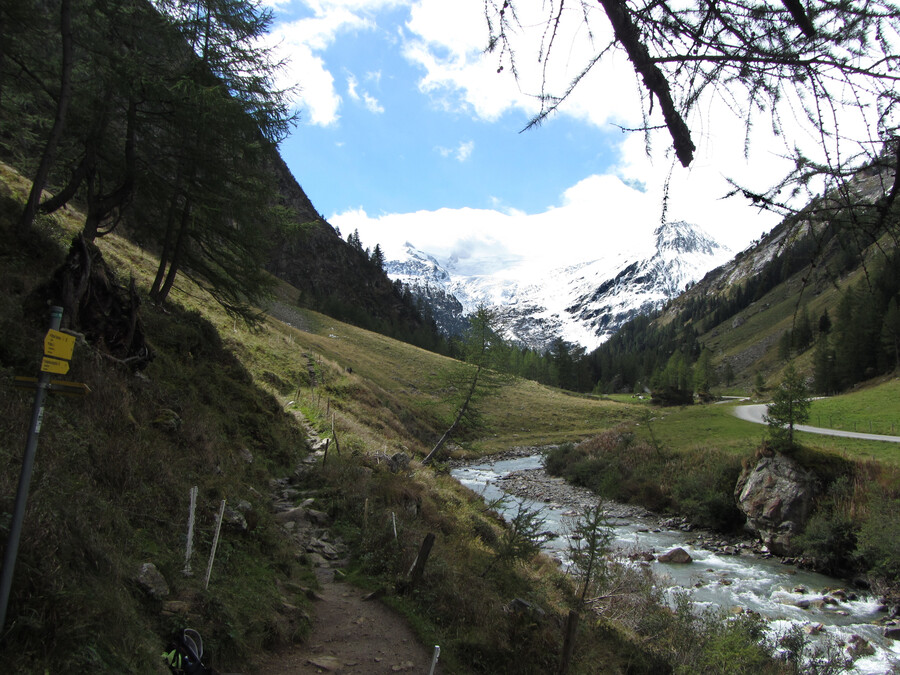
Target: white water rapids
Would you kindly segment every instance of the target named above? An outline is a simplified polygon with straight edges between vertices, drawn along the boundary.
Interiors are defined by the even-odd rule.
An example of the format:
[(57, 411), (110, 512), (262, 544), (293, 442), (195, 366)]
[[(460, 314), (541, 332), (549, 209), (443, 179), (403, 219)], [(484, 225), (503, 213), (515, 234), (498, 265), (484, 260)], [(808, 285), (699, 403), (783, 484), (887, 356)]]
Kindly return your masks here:
[[(691, 555), (694, 562), (687, 564), (650, 563), (657, 578), (671, 590), (683, 589), (697, 605), (713, 605), (725, 608), (740, 607), (758, 612), (768, 620), (772, 633), (783, 633), (793, 624), (804, 626), (824, 625), (823, 632), (841, 643), (849, 643), (853, 635), (861, 636), (874, 647), (875, 654), (857, 658), (850, 673), (887, 674), (894, 664), (900, 664), (900, 642), (883, 637), (883, 626), (872, 623), (886, 615), (877, 598), (847, 589), (847, 598), (829, 592), (847, 587), (845, 582), (783, 564), (775, 558), (766, 558), (741, 549), (740, 555), (726, 555), (716, 550), (702, 548), (695, 533), (661, 527), (658, 519), (638, 514), (625, 517), (613, 510), (614, 545), (625, 553), (632, 551), (651, 551), (662, 553), (679, 546)], [(489, 500), (503, 496), (503, 479), (511, 473), (537, 469), (542, 466), (542, 455), (531, 456), (460, 466), (450, 472), (461, 483)], [(523, 500), (532, 509), (539, 508), (547, 529), (559, 534), (546, 544), (547, 552), (561, 560), (565, 560), (567, 523), (575, 514), (572, 508), (555, 503), (529, 500), (507, 495), (509, 499), (502, 509), (504, 515), (514, 514)], [(827, 595), (833, 603), (834, 594), (840, 598), (835, 605), (818, 602)]]

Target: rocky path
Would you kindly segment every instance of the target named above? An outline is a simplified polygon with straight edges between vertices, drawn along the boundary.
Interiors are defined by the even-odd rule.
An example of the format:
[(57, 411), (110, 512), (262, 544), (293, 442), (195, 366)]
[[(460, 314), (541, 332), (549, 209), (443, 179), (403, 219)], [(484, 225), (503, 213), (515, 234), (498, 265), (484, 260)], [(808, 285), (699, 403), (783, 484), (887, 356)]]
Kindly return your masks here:
[(310, 675), (318, 673), (331, 673), (351, 675), (371, 675), (411, 672), (418, 674), (429, 673), (432, 656), (431, 651), (420, 645), (408, 626), (401, 617), (377, 600), (366, 600), (366, 592), (333, 579), (323, 581), (314, 603), (315, 615), (311, 634), (305, 643), (269, 655), (253, 672), (259, 675)]
[[(315, 568), (319, 589), (306, 591), (313, 600), (312, 630), (306, 642), (265, 655), (249, 673), (256, 675), (309, 675), (317, 673), (334, 673), (338, 675), (374, 675), (411, 672), (427, 675), (431, 669), (433, 648), (422, 646), (403, 618), (367, 592), (342, 581), (340, 571), (347, 563), (347, 547), (331, 532), (328, 514), (316, 509), (315, 491), (305, 491), (298, 487), (295, 478), (301, 476), (323, 459), (314, 430), (307, 428), (315, 451), (300, 464), (294, 476), (272, 481), (273, 505), (285, 536), (292, 538), (298, 548)], [(433, 672), (440, 673), (439, 665)]]

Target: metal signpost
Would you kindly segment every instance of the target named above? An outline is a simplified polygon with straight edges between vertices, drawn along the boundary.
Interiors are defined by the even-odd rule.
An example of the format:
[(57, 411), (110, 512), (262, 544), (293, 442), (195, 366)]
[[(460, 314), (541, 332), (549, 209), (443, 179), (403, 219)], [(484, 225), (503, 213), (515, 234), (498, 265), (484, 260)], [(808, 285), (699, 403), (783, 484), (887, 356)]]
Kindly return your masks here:
[(39, 378), (15, 378), (15, 386), (36, 390), (33, 409), (11, 523), (0, 574), (0, 631), (5, 624), (6, 615), (29, 489), (33, 470), (38, 438), (43, 420), (44, 404), (47, 392), (81, 396), (90, 392), (89, 388), (83, 383), (50, 380), (51, 374), (66, 374), (74, 351), (75, 337), (59, 331), (63, 312), (62, 307), (52, 306), (51, 311), (50, 329), (44, 339), (44, 354)]

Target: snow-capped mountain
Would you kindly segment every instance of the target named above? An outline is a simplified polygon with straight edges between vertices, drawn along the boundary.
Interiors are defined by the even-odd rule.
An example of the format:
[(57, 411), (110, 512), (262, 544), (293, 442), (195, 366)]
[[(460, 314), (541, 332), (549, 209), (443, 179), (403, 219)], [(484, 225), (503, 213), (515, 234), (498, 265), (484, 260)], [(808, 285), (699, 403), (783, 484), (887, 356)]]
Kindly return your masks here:
[(636, 315), (657, 309), (714, 268), (728, 261), (733, 255), (728, 248), (719, 244), (697, 227), (684, 222), (662, 224), (653, 232), (653, 241), (639, 242), (632, 251), (613, 253), (580, 261), (570, 266), (548, 270), (525, 261), (491, 262), (475, 273), (470, 261), (464, 273), (457, 269), (457, 261), (451, 258), (442, 262), (408, 243), (384, 268), (389, 276), (409, 286), (412, 293), (429, 307), (439, 326), (451, 334), (463, 326), (462, 315), (472, 313), (481, 303), (495, 311), (506, 338), (538, 349), (546, 349), (557, 337), (592, 350), (607, 339), (626, 321)]

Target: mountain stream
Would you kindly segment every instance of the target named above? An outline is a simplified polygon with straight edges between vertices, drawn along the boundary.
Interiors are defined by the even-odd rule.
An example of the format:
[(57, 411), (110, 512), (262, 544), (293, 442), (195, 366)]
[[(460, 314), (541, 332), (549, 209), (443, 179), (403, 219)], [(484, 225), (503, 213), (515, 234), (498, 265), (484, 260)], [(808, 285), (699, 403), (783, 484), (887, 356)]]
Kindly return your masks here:
[[(767, 619), (773, 634), (783, 634), (792, 625), (799, 625), (810, 634), (828, 635), (844, 646), (844, 653), (848, 655), (848, 645), (859, 644), (858, 635), (868, 644), (854, 660), (852, 673), (888, 673), (894, 663), (900, 663), (900, 642), (884, 637), (884, 627), (876, 622), (885, 619), (886, 613), (877, 598), (849, 590), (843, 591), (845, 582), (784, 564), (779, 559), (759, 553), (755, 544), (694, 530), (681, 519), (663, 519), (641, 508), (604, 502), (604, 506), (614, 533), (614, 546), (625, 555), (636, 552), (664, 553), (676, 547), (682, 547), (694, 560), (688, 564), (666, 564), (653, 560), (650, 564), (657, 578), (670, 591), (686, 591), (697, 606), (739, 607), (758, 612)], [(545, 551), (565, 566), (567, 545), (565, 533), (569, 522), (597, 498), (589, 491), (566, 484), (562, 479), (550, 477), (543, 471), (542, 456), (532, 449), (528, 452), (519, 451), (515, 457), (457, 465), (450, 471), (456, 479), (488, 500), (508, 497), (499, 509), (507, 518), (513, 515), (523, 501), (529, 509), (538, 509), (545, 520), (544, 528), (556, 535), (545, 544)]]

